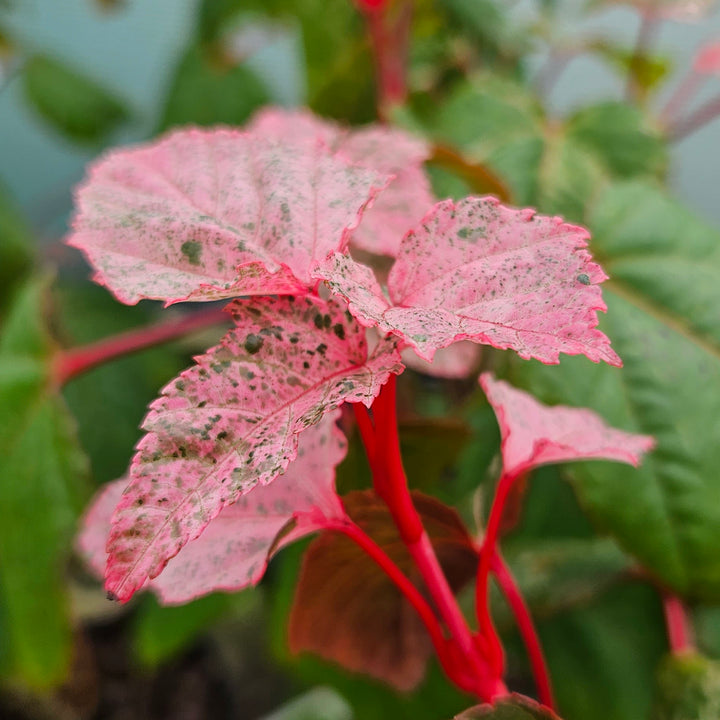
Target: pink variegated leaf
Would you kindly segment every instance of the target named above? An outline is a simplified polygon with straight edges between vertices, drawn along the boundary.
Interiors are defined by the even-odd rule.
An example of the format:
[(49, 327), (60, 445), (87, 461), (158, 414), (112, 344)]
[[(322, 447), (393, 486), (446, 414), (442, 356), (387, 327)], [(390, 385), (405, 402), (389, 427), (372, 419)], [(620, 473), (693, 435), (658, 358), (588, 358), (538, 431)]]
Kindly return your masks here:
[(390, 374), (401, 371), (399, 354), (391, 340), (383, 340), (368, 358), (365, 332), (338, 303), (307, 296), (298, 298), (236, 300), (230, 307), (236, 325), (217, 346), (196, 359), (196, 364), (170, 383), (151, 406), (142, 428), (148, 432), (140, 442), (131, 467), (131, 481), (117, 508), (108, 544), (107, 589), (124, 602), (147, 580), (153, 577), (226, 506), (233, 503), (257, 485), (271, 483), (297, 455), (298, 434), (344, 402), (362, 402), (369, 406)]
[[(325, 526), (334, 520), (343, 521), (345, 513), (334, 488), (335, 468), (346, 453), (346, 440), (335, 424), (339, 412), (329, 413), (316, 425), (309, 428), (299, 436), (297, 458), (290, 463), (286, 471), (268, 485), (258, 485), (232, 505), (225, 507), (215, 519), (211, 521), (200, 536), (183, 547), (159, 575), (148, 583), (148, 587), (156, 592), (165, 604), (183, 603), (203, 594), (219, 590), (236, 591), (259, 582), (272, 555), (282, 547)], [(122, 479), (108, 485), (99, 493), (85, 517), (77, 543), (78, 550), (98, 577), (103, 577), (107, 560), (106, 540), (111, 528), (111, 517), (128, 482)]]
[(352, 235), (352, 245), (368, 252), (395, 257), (403, 236), (422, 219), (435, 202), (423, 165), (430, 155), (430, 148), (427, 143), (398, 129), (375, 125), (352, 129), (316, 117), (306, 111), (291, 111), (275, 109), (266, 109), (257, 114), (250, 126), (253, 132), (261, 136), (281, 139), (290, 137), (296, 142), (315, 142), (319, 136), (330, 147), (353, 162), (372, 168), (381, 173), (394, 176), (388, 187), (364, 214), (359, 226)]
[(502, 440), (501, 448), (503, 460), (504, 474), (516, 475), (544, 464), (587, 459), (604, 459), (638, 465), (643, 455), (654, 447), (654, 439), (649, 436), (629, 433), (610, 427), (595, 413), (586, 409), (561, 406), (550, 407), (542, 404), (530, 395), (494, 378), (490, 373), (484, 373), (480, 378), (480, 382), (498, 418)]
[(598, 284), (607, 278), (586, 249), (589, 234), (582, 228), (564, 223), (560, 218), (537, 215), (530, 209), (517, 210), (501, 205), (494, 197), (468, 198), (455, 203), (449, 200), (438, 203), (417, 229), (406, 235), (388, 279), (389, 299), (385, 297), (369, 269), (346, 256), (334, 254), (318, 268), (315, 275), (326, 280), (333, 291), (346, 298), (351, 312), (363, 323), (396, 334), (416, 350), (421, 358), (431, 361), (436, 350), (465, 339), (503, 349), (511, 348), (524, 358), (535, 358), (545, 363), (558, 363), (560, 353), (585, 355), (592, 360), (621, 365), (606, 336), (597, 329), (597, 312), (606, 310)]
[(359, 167), (330, 152), (321, 141), (297, 142), (265, 139), (256, 135), (226, 130), (201, 131), (196, 129), (176, 131), (155, 143), (109, 154), (91, 169), (88, 180), (77, 193), (78, 212), (69, 244), (82, 249), (95, 269), (95, 280), (109, 288), (119, 300), (131, 304), (145, 298), (164, 300), (167, 304), (183, 300), (212, 300), (240, 295), (306, 293), (312, 267), (334, 250), (344, 250), (362, 213), (390, 178), (365, 167)]
[(706, 75), (713, 75), (720, 76), (720, 41), (717, 40), (701, 46), (695, 57), (693, 64), (693, 69), (696, 73)]

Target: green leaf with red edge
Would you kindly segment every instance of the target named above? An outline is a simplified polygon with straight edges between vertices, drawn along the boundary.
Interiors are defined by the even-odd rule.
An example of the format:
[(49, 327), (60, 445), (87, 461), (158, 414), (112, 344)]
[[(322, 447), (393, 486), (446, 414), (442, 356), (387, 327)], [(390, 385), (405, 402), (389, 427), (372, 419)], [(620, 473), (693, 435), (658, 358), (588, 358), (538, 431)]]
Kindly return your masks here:
[(52, 382), (53, 346), (44, 323), (43, 310), (46, 281), (34, 278), (18, 289), (0, 334), (0, 605), (7, 631), (2, 641), (8, 651), (10, 672), (32, 686), (49, 686), (59, 683), (68, 672), (72, 647), (72, 633), (64, 575), (74, 525), (88, 494), (86, 461), (78, 445), (73, 422)]
[[(387, 576), (355, 543), (339, 533), (326, 533), (312, 543), (306, 552), (290, 618), (289, 638), (292, 651), (312, 651), (353, 671), (367, 673), (401, 690), (410, 691), (423, 679), (432, 648), (425, 629), (414, 610)], [(456, 592), (473, 577), (477, 567), (477, 553), (472, 540), (456, 512), (433, 498), (413, 491), (413, 499), (451, 585)], [(390, 557), (414, 581), (418, 581), (412, 560), (400, 538), (386, 505), (371, 491), (357, 491), (343, 497), (346, 512)]]
[(456, 716), (454, 720), (560, 720), (559, 716), (550, 709), (527, 697), (517, 694), (513, 694), (507, 698), (503, 698), (491, 705), (485, 704), (474, 707)]
[(345, 249), (352, 230), (356, 227), (364, 210), (390, 178), (331, 154), (318, 136), (317, 142), (285, 142), (268, 140), (260, 136), (223, 129), (208, 131), (193, 129), (176, 131), (151, 144), (110, 153), (93, 166), (86, 181), (77, 192), (78, 211), (68, 243), (84, 251), (95, 270), (94, 280), (108, 287), (121, 302), (133, 304), (144, 298), (163, 300), (168, 304), (184, 300), (204, 301), (246, 295), (309, 293), (312, 267), (333, 251)]
[(296, 456), (299, 434), (343, 402), (363, 402), (369, 406), (389, 376), (402, 368), (393, 340), (382, 340), (369, 357), (364, 331), (338, 303), (307, 296), (299, 298), (266, 298), (236, 301), (229, 306), (236, 325), (219, 344), (197, 359), (195, 365), (169, 384), (151, 406), (142, 428), (148, 432), (140, 442), (130, 470), (130, 483), (116, 510), (108, 543), (107, 590), (124, 601), (162, 570), (187, 542), (197, 537), (218, 514), (259, 483), (266, 485), (282, 473)]

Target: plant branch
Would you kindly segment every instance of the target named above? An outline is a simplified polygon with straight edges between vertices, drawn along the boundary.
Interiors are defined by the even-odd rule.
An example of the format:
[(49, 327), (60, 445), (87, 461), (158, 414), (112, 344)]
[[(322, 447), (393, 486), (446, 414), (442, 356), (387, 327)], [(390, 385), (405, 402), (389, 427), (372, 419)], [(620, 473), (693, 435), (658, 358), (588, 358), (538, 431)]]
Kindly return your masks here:
[(680, 113), (681, 109), (689, 104), (698, 93), (704, 83), (706, 78), (691, 70), (688, 74), (683, 77), (659, 114), (661, 124), (667, 128), (671, 127), (678, 122), (676, 119)]
[(683, 119), (679, 120), (670, 126), (667, 131), (668, 138), (674, 142), (681, 140), (713, 120), (720, 115), (720, 95), (708, 101), (688, 116)]
[(378, 91), (378, 114), (381, 120), (387, 121), (393, 108), (404, 103), (407, 95), (407, 58), (413, 7), (411, 2), (402, 2), (395, 17), (391, 17), (390, 3), (379, 0), (371, 2), (365, 0), (357, 0), (358, 5), (366, 17), (375, 60)]
[(692, 625), (687, 608), (679, 597), (671, 593), (663, 593), (662, 600), (670, 648), (673, 654), (681, 654), (695, 649)]
[(208, 327), (229, 322), (229, 316), (220, 309), (211, 309), (153, 325), (131, 330), (87, 345), (59, 352), (55, 358), (54, 373), (55, 382), (60, 386), (77, 376), (94, 367), (117, 358), (170, 341)]
[(504, 202), (512, 202), (511, 193), (505, 183), (493, 172), (483, 164), (470, 162), (452, 148), (441, 144), (435, 144), (432, 149), (432, 155), (429, 159), (430, 163), (446, 169), (455, 174), (467, 182), (471, 189), (475, 192), (494, 195)]
[(538, 692), (539, 699), (543, 704), (552, 709), (556, 709), (550, 676), (540, 641), (529, 610), (512, 574), (497, 549), (492, 559), (492, 571), (502, 592), (506, 599), (512, 611), (527, 651)]
[(503, 473), (498, 481), (481, 549), (476, 584), (476, 607), (479, 629), (488, 644), (495, 672), (501, 674), (504, 666), (504, 653), (489, 610), (489, 578), (496, 549), (502, 519), (506, 503), (515, 482), (520, 476), (510, 475)]
[(354, 403), (353, 408), (357, 424), (366, 453), (369, 462), (372, 468), (374, 463), (375, 451), (375, 431), (372, 419), (366, 406), (361, 403)]
[(375, 450), (371, 462), (375, 490), (388, 506), (402, 539), (415, 563), (469, 671), (466, 675), (472, 678), (472, 685), (468, 685), (464, 678), (454, 675), (454, 680), (465, 689), (471, 690), (485, 700), (490, 700), (507, 692), (499, 677), (492, 674), (480, 653), (441, 567), (419, 515), (412, 502), (401, 457), (396, 412), (396, 377), (392, 375), (373, 404), (373, 413), (375, 420)]
[(641, 100), (642, 95), (642, 89), (639, 78), (644, 62), (659, 26), (659, 16), (653, 11), (649, 9), (641, 12), (641, 20), (634, 51), (630, 60), (625, 97), (628, 102)]

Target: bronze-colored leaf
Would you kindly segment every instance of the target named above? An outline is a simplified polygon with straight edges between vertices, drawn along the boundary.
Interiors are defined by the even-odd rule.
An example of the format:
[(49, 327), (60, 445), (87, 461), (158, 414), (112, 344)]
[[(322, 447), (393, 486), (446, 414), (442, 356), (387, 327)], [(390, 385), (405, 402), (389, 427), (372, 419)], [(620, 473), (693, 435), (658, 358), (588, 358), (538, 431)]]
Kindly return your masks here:
[[(366, 673), (382, 680), (402, 691), (412, 690), (423, 678), (432, 647), (424, 627), (409, 604), (382, 570), (356, 545), (343, 534), (326, 532), (311, 545), (306, 553), (290, 617), (289, 640), (292, 652), (311, 651), (354, 671)], [(477, 563), (477, 553), (472, 540), (455, 510), (426, 495), (414, 491), (413, 499), (451, 586), (456, 592), (474, 576)], [(387, 508), (373, 491), (355, 491), (343, 498), (347, 513), (390, 557), (417, 584), (418, 578), (409, 554), (399, 537)]]

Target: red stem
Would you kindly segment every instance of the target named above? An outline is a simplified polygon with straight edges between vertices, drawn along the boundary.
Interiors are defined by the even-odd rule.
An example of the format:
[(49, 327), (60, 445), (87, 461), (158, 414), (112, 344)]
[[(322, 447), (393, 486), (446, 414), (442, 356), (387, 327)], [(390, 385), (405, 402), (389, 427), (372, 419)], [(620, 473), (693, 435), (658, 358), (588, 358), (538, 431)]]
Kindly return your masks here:
[(681, 599), (676, 595), (667, 593), (663, 595), (663, 606), (668, 634), (668, 638), (671, 651), (675, 654), (680, 654), (695, 650), (692, 626), (688, 611)]
[(492, 559), (492, 570), (500, 588), (512, 611), (522, 638), (527, 650), (540, 701), (552, 710), (556, 708), (549, 671), (538, 635), (528, 608), (513, 576), (500, 554), (496, 551)]
[(212, 309), (157, 324), (136, 329), (106, 338), (94, 343), (60, 352), (55, 358), (54, 376), (56, 383), (61, 386), (78, 375), (96, 366), (117, 358), (143, 349), (161, 344), (213, 325), (229, 322), (229, 316), (220, 309)]
[(496, 674), (502, 675), (504, 668), (504, 654), (502, 645), (491, 617), (489, 606), (489, 579), (493, 558), (495, 554), (502, 519), (506, 503), (515, 482), (520, 476), (502, 473), (497, 485), (480, 554), (476, 586), (476, 609), (480, 633), (485, 639), (488, 645), (492, 667)]
[(661, 123), (666, 127), (676, 124), (676, 120), (681, 110), (688, 105), (697, 94), (705, 81), (705, 77), (698, 74), (691, 70), (679, 83), (660, 113)]
[(668, 138), (672, 141), (678, 141), (684, 138), (700, 128), (720, 115), (720, 95), (701, 105), (698, 109), (685, 118), (678, 121), (669, 127), (667, 132)]
[(402, 5), (396, 18), (390, 18), (389, 3), (367, 3), (359, 0), (358, 4), (365, 15), (373, 48), (376, 67), (378, 90), (378, 113), (382, 121), (387, 121), (393, 107), (403, 104), (407, 95), (406, 65), (412, 14), (412, 3), (406, 2)]
[(655, 33), (659, 26), (659, 17), (653, 10), (647, 10), (641, 13), (641, 19), (634, 52), (630, 62), (626, 92), (626, 99), (628, 102), (637, 101), (642, 99), (642, 89), (638, 81), (638, 76), (643, 62), (654, 39)]
[[(396, 378), (392, 375), (373, 404), (374, 426), (374, 449), (369, 457), (373, 473), (374, 486), (378, 495), (386, 502), (404, 543), (408, 549), (448, 629), (466, 667), (464, 679), (456, 674), (453, 679), (462, 687), (477, 693), (482, 699), (489, 700), (508, 692), (498, 676), (490, 673), (485, 660), (480, 654), (466, 621), (459, 608), (419, 516), (412, 502), (401, 457), (396, 412)], [(467, 685), (466, 676), (472, 677), (472, 686)]]
[(373, 422), (367, 407), (361, 403), (356, 403), (352, 405), (355, 413), (356, 420), (369, 462), (372, 468), (374, 463), (375, 451), (375, 439)]

